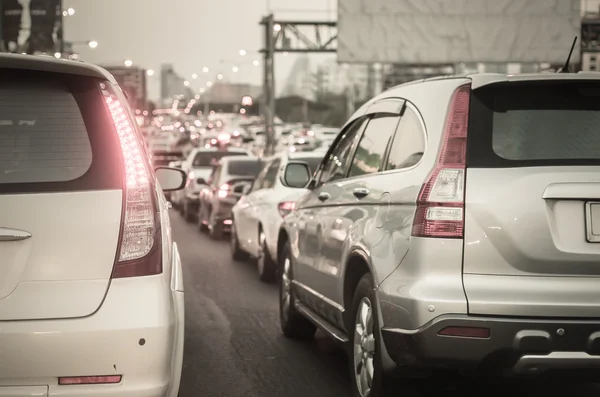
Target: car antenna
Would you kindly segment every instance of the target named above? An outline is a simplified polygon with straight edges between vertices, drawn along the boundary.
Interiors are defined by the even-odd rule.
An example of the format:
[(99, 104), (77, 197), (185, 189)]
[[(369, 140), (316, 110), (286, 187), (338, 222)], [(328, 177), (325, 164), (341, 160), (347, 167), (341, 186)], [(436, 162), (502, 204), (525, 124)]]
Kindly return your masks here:
[(563, 67), (559, 69), (558, 73), (570, 73), (570, 68), (569, 66), (571, 57), (575, 47), (578, 38), (579, 37), (575, 36), (567, 59)]

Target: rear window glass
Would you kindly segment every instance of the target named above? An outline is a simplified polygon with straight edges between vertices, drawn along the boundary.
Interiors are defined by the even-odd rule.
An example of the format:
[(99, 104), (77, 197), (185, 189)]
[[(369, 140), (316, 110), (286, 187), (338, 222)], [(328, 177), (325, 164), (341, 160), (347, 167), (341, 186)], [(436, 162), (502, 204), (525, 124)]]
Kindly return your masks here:
[(4, 82), (0, 87), (0, 183), (23, 183), (69, 181), (79, 178), (89, 170), (92, 162), (92, 151), (86, 127), (74, 96), (64, 87), (57, 83), (47, 81), (42, 84), (30, 82)]
[(308, 165), (310, 169), (311, 173), (314, 173), (321, 163), (322, 162), (322, 158), (314, 157), (309, 157), (307, 158), (299, 158), (294, 161), (299, 161), (306, 162)]
[(254, 177), (260, 172), (262, 163), (258, 160), (242, 160), (230, 161), (228, 165), (227, 173), (231, 175), (240, 176), (249, 176)]
[(198, 152), (194, 158), (192, 166), (195, 167), (211, 167), (222, 158), (228, 156), (246, 156), (247, 154), (243, 152), (227, 152)]
[(117, 188), (121, 187), (120, 153), (117, 136), (98, 89), (98, 81), (87, 77), (66, 74), (0, 69), (0, 193), (54, 191), (74, 191)]
[(600, 84), (587, 82), (546, 82), (522, 84), (514, 83), (486, 87), (473, 93), (469, 134), (469, 166), (498, 166), (582, 164), (600, 161), (600, 134), (597, 129), (600, 124)]

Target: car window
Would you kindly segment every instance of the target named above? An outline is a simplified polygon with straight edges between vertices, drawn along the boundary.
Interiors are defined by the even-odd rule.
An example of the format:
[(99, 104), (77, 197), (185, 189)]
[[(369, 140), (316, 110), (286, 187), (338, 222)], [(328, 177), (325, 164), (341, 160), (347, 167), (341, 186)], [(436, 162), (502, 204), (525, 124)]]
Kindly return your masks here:
[(228, 162), (228, 167), (227, 172), (229, 175), (240, 176), (248, 176), (255, 177), (260, 170), (261, 164), (260, 160), (256, 159), (250, 159), (248, 160), (237, 160)]
[(346, 131), (341, 133), (343, 135), (336, 141), (335, 145), (329, 153), (325, 162), (323, 165), (319, 179), (319, 183), (321, 184), (345, 178), (347, 168), (351, 160), (350, 154), (355, 140), (364, 127), (367, 119), (360, 119), (348, 126)]
[(398, 125), (399, 120), (399, 116), (385, 115), (377, 115), (371, 118), (367, 125), (364, 133), (361, 138), (350, 167), (349, 177), (363, 175), (378, 172), (382, 167), (386, 149)]
[(270, 164), (265, 177), (263, 185), (263, 188), (268, 189), (273, 188), (275, 184), (276, 179), (280, 167), (281, 161), (280, 159), (276, 159)]
[(418, 163), (423, 156), (425, 145), (425, 132), (420, 117), (413, 108), (407, 107), (401, 118), (393, 140), (385, 170), (401, 169), (410, 167)]
[(112, 130), (111, 120), (95, 110), (104, 106), (95, 80), (76, 76), (26, 71), (1, 70), (0, 75), (0, 184), (2, 192), (52, 191), (74, 191), (102, 189), (119, 186), (121, 179), (119, 168), (110, 153), (118, 153), (117, 140), (107, 130)]
[(600, 162), (600, 135), (597, 131), (600, 120), (600, 84), (587, 81), (563, 81), (552, 82), (529, 82), (493, 85), (473, 93), (469, 123), (469, 133), (467, 149), (469, 165), (489, 167), (595, 165)]
[(213, 152), (209, 151), (204, 152), (199, 152), (195, 155), (192, 163), (192, 167), (198, 168), (203, 167), (209, 167), (213, 166), (215, 162), (226, 156), (244, 156), (248, 154), (241, 152), (215, 151)]

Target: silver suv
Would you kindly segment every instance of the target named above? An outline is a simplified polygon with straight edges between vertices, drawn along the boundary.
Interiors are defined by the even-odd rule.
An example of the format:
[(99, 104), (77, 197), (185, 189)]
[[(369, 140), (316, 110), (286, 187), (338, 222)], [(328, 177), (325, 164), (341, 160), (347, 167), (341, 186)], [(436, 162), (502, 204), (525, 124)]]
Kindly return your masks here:
[(520, 375), (599, 367), (600, 361), (600, 150), (600, 75), (594, 73), (517, 75), (482, 74), (429, 79), (398, 86), (369, 101), (353, 115), (341, 131), (312, 179), (305, 163), (289, 162), (283, 180), (303, 170), (309, 191), (286, 219), (279, 234), (281, 325), (286, 337), (311, 338), (317, 326), (351, 348), (354, 395), (382, 396), (390, 373), (412, 377), (444, 370), (465, 372), (498, 371)]

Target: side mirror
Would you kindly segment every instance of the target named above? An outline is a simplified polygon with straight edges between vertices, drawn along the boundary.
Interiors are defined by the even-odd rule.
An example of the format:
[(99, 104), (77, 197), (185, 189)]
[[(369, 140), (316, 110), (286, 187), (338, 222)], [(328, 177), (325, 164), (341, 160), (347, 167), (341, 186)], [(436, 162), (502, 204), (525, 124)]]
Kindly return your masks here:
[(155, 171), (158, 181), (161, 187), (164, 192), (174, 191), (183, 189), (186, 183), (186, 173), (180, 169), (176, 168), (166, 167), (156, 167)]
[(294, 188), (305, 188), (309, 183), (312, 179), (310, 169), (307, 163), (298, 161), (290, 161), (286, 166), (282, 178), (282, 184), (287, 187)]

